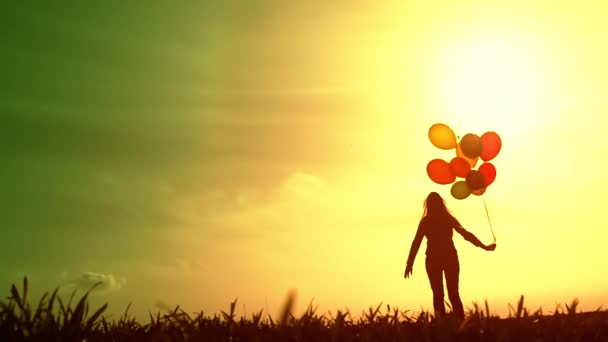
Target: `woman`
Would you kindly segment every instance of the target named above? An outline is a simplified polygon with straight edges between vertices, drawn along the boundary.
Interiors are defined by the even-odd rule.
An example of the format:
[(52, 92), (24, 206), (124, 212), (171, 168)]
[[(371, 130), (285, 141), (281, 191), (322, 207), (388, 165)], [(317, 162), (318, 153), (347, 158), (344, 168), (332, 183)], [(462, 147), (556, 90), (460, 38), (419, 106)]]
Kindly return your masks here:
[(423, 238), (427, 236), (426, 269), (433, 294), (433, 304), (436, 317), (445, 315), (443, 281), (443, 274), (445, 274), (448, 296), (452, 306), (454, 315), (459, 319), (464, 319), (464, 309), (459, 294), (458, 286), (459, 278), (459, 264), (457, 252), (452, 239), (453, 229), (474, 245), (489, 251), (495, 250), (497, 244), (483, 245), (474, 235), (463, 228), (456, 218), (449, 212), (442, 197), (437, 192), (430, 192), (424, 203), (424, 213), (418, 227), (416, 235), (412, 243), (405, 271), (404, 277), (408, 278), (413, 273), (413, 264)]

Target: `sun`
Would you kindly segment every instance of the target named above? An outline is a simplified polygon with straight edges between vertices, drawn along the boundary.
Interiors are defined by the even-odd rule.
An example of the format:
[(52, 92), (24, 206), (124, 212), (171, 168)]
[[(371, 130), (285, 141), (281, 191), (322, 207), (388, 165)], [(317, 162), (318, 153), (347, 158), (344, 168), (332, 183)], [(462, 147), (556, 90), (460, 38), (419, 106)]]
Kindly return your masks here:
[(542, 115), (543, 98), (546, 87), (543, 83), (542, 67), (537, 63), (538, 57), (533, 53), (534, 49), (507, 40), (486, 38), (471, 41), (457, 46), (446, 54), (443, 73), (440, 86), (441, 92), (441, 100), (447, 119), (460, 135), (470, 132), (482, 133), (489, 130), (501, 131), (505, 135), (521, 135), (544, 119)]

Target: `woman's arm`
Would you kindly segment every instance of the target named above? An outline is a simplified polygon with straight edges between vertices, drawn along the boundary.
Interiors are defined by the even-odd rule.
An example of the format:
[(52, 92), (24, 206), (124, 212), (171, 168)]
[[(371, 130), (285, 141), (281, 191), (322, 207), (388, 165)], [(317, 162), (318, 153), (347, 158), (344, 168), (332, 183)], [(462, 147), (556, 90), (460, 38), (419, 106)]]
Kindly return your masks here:
[(470, 242), (474, 245), (488, 251), (494, 250), (496, 248), (496, 244), (486, 245), (481, 242), (476, 236), (462, 227), (462, 226), (456, 219), (456, 223), (454, 228), (459, 234), (463, 236), (464, 239)]
[(413, 270), (413, 264), (422, 241), (423, 237), (424, 237), (423, 220), (421, 220), (418, 227), (416, 234), (411, 246), (406, 266), (404, 277), (407, 278), (412, 274)]

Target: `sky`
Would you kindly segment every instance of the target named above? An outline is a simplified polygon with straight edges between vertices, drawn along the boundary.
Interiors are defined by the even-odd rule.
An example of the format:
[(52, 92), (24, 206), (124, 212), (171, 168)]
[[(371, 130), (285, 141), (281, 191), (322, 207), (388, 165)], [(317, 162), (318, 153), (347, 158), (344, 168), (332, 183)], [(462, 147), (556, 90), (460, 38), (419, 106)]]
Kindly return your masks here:
[(423, 210), (422, 201), (430, 191), (438, 191), (464, 227), (488, 244), (493, 240), (481, 197), (451, 198), (449, 185), (437, 185), (426, 176), (426, 164), (433, 158), (451, 159), (455, 152), (436, 149), (427, 138), (430, 125), (440, 122), (448, 125), (459, 135), (497, 131), (504, 145), (494, 161), (498, 176), (484, 196), (497, 238), (497, 251), (485, 252), (454, 235), (460, 261), (460, 293), (466, 308), (487, 299), (493, 312), (504, 316), (522, 293), (529, 308), (548, 310), (579, 297), (583, 311), (608, 305), (608, 276), (601, 270), (608, 255), (603, 203), (607, 191), (608, 61), (608, 5), (601, 1), (416, 1), (211, 1), (135, 3), (119, 1), (64, 5), (33, 3), (2, 5), (0, 19), (3, 52), (0, 56), (0, 148), (3, 158), (0, 215), (0, 291), (28, 276), (34, 297), (59, 286), (63, 293), (88, 290), (98, 280), (104, 284), (92, 293), (93, 304), (110, 303), (108, 314), (120, 315), (131, 302), (130, 312), (140, 317), (178, 304), (188, 312), (217, 313), (236, 299), (239, 312), (248, 315), (261, 309), (275, 316), (290, 290), (297, 291), (296, 310), (303, 311), (311, 300), (322, 312), (348, 309), (355, 314), (380, 302), (411, 311), (432, 309), (432, 295), (424, 268), (424, 241), (410, 279), (403, 279), (406, 258)]

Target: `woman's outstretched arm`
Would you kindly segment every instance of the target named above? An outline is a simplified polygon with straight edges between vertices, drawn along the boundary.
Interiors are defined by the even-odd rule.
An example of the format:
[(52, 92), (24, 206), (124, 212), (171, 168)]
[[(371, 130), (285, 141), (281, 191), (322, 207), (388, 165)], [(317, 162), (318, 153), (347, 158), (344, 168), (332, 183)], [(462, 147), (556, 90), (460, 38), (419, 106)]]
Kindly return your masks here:
[(485, 250), (491, 251), (495, 249), (496, 248), (496, 244), (494, 243), (490, 245), (486, 245), (481, 242), (475, 235), (468, 231), (457, 222), (456, 226), (454, 228), (458, 233), (462, 235), (464, 239), (472, 243), (472, 244)]
[(423, 225), (423, 221), (421, 220), (418, 227), (416, 234), (411, 246), (406, 266), (404, 277), (407, 278), (412, 274), (413, 270), (413, 264), (424, 236)]

